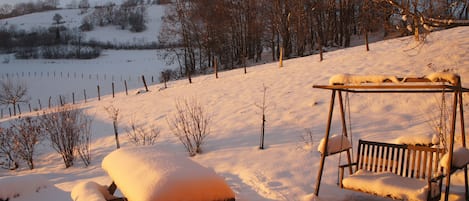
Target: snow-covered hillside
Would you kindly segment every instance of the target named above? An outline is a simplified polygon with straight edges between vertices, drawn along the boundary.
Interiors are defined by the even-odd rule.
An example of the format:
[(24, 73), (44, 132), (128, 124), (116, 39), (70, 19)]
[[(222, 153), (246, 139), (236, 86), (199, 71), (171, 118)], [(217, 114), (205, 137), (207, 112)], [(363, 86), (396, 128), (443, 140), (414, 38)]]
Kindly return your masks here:
[[(92, 165), (86, 168), (78, 161), (72, 168), (65, 169), (59, 155), (52, 151), (47, 143), (43, 144), (36, 159), (37, 166), (34, 170), (0, 171), (0, 176), (23, 175), (40, 175), (50, 184), (36, 192), (20, 192), (19, 196), (10, 201), (70, 200), (70, 191), (77, 184), (84, 181), (91, 181), (108, 185), (112, 181), (101, 167), (102, 158), (115, 149), (112, 121), (104, 108), (111, 106), (119, 109), (119, 121), (122, 147), (131, 147), (124, 130), (132, 120), (139, 124), (154, 125), (161, 129), (161, 137), (155, 146), (168, 151), (184, 154), (184, 148), (172, 134), (166, 120), (175, 110), (175, 101), (185, 98), (196, 98), (212, 113), (211, 132), (203, 146), (203, 153), (191, 159), (206, 167), (212, 168), (225, 179), (236, 195), (236, 199), (242, 201), (295, 200), (387, 200), (364, 194), (342, 190), (336, 184), (339, 155), (329, 157), (326, 162), (319, 198), (312, 198), (320, 159), (316, 148), (324, 134), (330, 95), (329, 91), (313, 89), (312, 84), (328, 84), (329, 78), (338, 73), (395, 75), (400, 76), (423, 76), (433, 72), (447, 70), (461, 75), (463, 86), (469, 86), (469, 28), (463, 27), (431, 33), (422, 44), (417, 44), (412, 37), (401, 38), (370, 44), (371, 51), (366, 52), (364, 47), (360, 46), (326, 53), (321, 63), (317, 55), (283, 61), (285, 67), (279, 68), (276, 62), (248, 68), (246, 75), (242, 69), (219, 73), (218, 79), (213, 75), (199, 76), (193, 79), (193, 85), (184, 80), (170, 82), (167, 90), (159, 90), (162, 85), (152, 85), (149, 93), (125, 96), (119, 93), (115, 99), (107, 95), (102, 100), (79, 104), (93, 119)], [(437, 117), (439, 95), (411, 94), (393, 95), (387, 94), (350, 94), (353, 137), (353, 145), (360, 139), (390, 142), (401, 136), (411, 135), (426, 135), (433, 132), (432, 123)], [(264, 151), (258, 147), (262, 116), (258, 106), (262, 101), (264, 85), (266, 87), (267, 119)], [(450, 200), (463, 200), (462, 175), (455, 175)], [(305, 128), (312, 132), (312, 146), (306, 146), (302, 136), (306, 133)], [(340, 133), (339, 118), (334, 116), (332, 133)], [(469, 97), (465, 95), (465, 106)], [(139, 53), (132, 53), (137, 58)], [(1, 182), (0, 177), (0, 185), (9, 185)]]
[[(128, 30), (122, 30), (115, 26), (108, 26), (102, 27), (96, 26), (94, 30), (85, 33), (85, 40), (93, 40), (103, 42), (109, 42), (113, 44), (124, 44), (128, 43), (133, 44), (148, 44), (152, 42), (156, 42), (161, 25), (161, 18), (164, 14), (165, 5), (149, 5), (147, 11), (148, 14), (147, 19), (147, 28), (145, 31), (138, 33), (132, 33)], [(27, 31), (37, 27), (48, 27), (53, 26), (53, 16), (56, 14), (60, 14), (63, 18), (63, 24), (60, 24), (70, 29), (78, 27), (82, 24), (82, 19), (86, 16), (93, 12), (94, 8), (90, 8), (87, 13), (81, 14), (79, 9), (64, 9), (42, 12), (29, 14), (12, 18), (0, 19), (0, 25), (16, 25), (19, 30), (23, 29)]]
[[(84, 91), (86, 90), (87, 98), (97, 97), (97, 85), (101, 87), (101, 94), (111, 94), (113, 82), (117, 91), (124, 91), (125, 81), (129, 89), (143, 86), (141, 79), (142, 75), (146, 76), (147, 82), (151, 84), (159, 82), (160, 72), (164, 69), (174, 69), (176, 65), (169, 65), (159, 58), (160, 50), (103, 50), (101, 57), (91, 60), (64, 59), (60, 60), (36, 59), (30, 60), (15, 59), (13, 54), (0, 54), (0, 79), (7, 79), (18, 80), (26, 85), (31, 99), (30, 103), (32, 108), (40, 108), (39, 101), (45, 106), (51, 97), (54, 105), (59, 96), (66, 97), (68, 101), (72, 101), (72, 96), (75, 95), (75, 101), (84, 101)], [(150, 5), (147, 10), (148, 14), (147, 30), (139, 33), (133, 33), (128, 30), (122, 30), (115, 26), (97, 27), (93, 30), (85, 33), (85, 40), (92, 40), (114, 44), (145, 44), (156, 43), (161, 25), (161, 18), (164, 14), (165, 6), (159, 5)], [(53, 16), (57, 13), (63, 16), (63, 25), (70, 29), (80, 26), (84, 17), (94, 11), (90, 8), (87, 13), (81, 15), (79, 9), (62, 9), (58, 10), (36, 13), (0, 20), (0, 25), (14, 25), (18, 30), (22, 29), (28, 31), (38, 27), (52, 27)], [(27, 108), (27, 104), (22, 107)]]

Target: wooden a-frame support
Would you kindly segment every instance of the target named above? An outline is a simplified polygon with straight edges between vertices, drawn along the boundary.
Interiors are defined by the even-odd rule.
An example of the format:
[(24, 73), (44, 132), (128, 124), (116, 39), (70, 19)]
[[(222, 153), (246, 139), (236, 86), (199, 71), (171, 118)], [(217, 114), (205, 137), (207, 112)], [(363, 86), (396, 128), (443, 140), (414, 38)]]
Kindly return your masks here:
[[(332, 121), (336, 96), (338, 97), (341, 120), (342, 128), (342, 134), (347, 138), (347, 127), (345, 119), (344, 105), (343, 103), (342, 92), (363, 93), (432, 93), (453, 92), (453, 102), (451, 116), (451, 123), (449, 149), (448, 148), (449, 158), (446, 171), (445, 186), (445, 201), (448, 201), (451, 181), (451, 173), (455, 171), (452, 167), (451, 162), (453, 158), (454, 143), (456, 128), (457, 110), (459, 109), (460, 128), (461, 134), (462, 146), (466, 148), (465, 126), (463, 104), (463, 92), (469, 92), (469, 89), (463, 88), (459, 76), (457, 82), (450, 85), (443, 84), (439, 85), (431, 84), (431, 81), (426, 78), (397, 78), (404, 83), (397, 84), (359, 85), (314, 85), (313, 88), (326, 89), (331, 90), (332, 92), (326, 128), (325, 137), (324, 135), (325, 143), (324, 150), (322, 151), (320, 164), (318, 172), (314, 194), (318, 197), (324, 166), (325, 158), (334, 153), (328, 153), (326, 152)], [(469, 201), (469, 194), (468, 173), (467, 164), (463, 168), (465, 180), (465, 199)], [(347, 155), (348, 163), (351, 164), (351, 158), (349, 149), (347, 149)], [(428, 84), (420, 84), (406, 85), (406, 83), (430, 83)], [(349, 169), (350, 175), (352, 172), (351, 165)]]

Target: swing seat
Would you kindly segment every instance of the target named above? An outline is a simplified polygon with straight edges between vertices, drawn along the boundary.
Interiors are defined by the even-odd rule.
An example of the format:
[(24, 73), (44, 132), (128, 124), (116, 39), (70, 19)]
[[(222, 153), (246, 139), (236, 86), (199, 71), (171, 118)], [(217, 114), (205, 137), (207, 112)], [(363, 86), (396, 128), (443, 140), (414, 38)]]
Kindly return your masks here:
[[(357, 159), (356, 163), (339, 166), (340, 170), (340, 180), (339, 184), (341, 188), (347, 189), (400, 200), (440, 200), (441, 194), (443, 174), (442, 169), (439, 165), (439, 160), (444, 153), (444, 149), (409, 145), (385, 143), (369, 141), (359, 140)], [(351, 173), (347, 178), (344, 178), (344, 169), (349, 167), (352, 172), (352, 167), (355, 167), (355, 172)]]

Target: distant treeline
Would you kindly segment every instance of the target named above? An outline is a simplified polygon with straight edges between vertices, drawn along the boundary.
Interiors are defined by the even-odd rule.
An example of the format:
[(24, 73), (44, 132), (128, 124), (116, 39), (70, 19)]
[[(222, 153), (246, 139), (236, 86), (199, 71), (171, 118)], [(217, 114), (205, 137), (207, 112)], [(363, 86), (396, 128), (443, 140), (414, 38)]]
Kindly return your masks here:
[(55, 10), (59, 4), (59, 0), (37, 0), (36, 2), (20, 3), (18, 3), (14, 5), (6, 4), (0, 5), (0, 19), (2, 19), (19, 16), (37, 12), (49, 11), (50, 10)]
[(468, 19), (468, 2), (457, 0), (363, 0), (224, 0), (212, 1), (208, 0), (174, 0), (166, 14), (159, 38), (160, 44), (182, 44), (160, 56), (170, 62), (178, 63), (185, 74), (209, 72), (216, 61), (219, 69), (229, 69), (244, 66), (247, 61), (258, 62), (267, 53), (272, 61), (278, 60), (282, 49), (284, 58), (290, 58), (319, 53), (322, 60), (322, 52), (334, 48), (343, 48), (351, 46), (353, 38), (357, 38), (365, 43), (368, 33), (377, 32), (383, 33), (383, 38), (387, 36), (403, 36), (418, 33), (428, 33), (430, 29), (426, 20), (445, 19)]

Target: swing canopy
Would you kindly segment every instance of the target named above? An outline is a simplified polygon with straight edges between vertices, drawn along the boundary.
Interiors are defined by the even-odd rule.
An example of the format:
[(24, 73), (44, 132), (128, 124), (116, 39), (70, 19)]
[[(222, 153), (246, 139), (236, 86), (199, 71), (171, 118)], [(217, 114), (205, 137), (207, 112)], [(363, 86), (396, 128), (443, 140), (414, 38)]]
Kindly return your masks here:
[[(469, 89), (461, 87), (461, 79), (459, 75), (453, 73), (443, 72), (438, 72), (420, 77), (404, 77), (377, 75), (361, 75), (339, 74), (330, 78), (329, 85), (314, 85), (313, 88), (331, 90), (332, 94), (329, 110), (329, 115), (326, 127), (326, 132), (324, 137), (325, 143), (321, 151), (321, 163), (318, 172), (316, 184), (315, 195), (319, 195), (319, 189), (323, 172), (325, 158), (332, 154), (327, 152), (328, 148), (327, 146), (330, 135), (332, 121), (331, 120), (335, 105), (334, 102), (337, 95), (342, 119), (343, 135), (347, 138), (347, 133), (344, 108), (344, 103), (342, 97), (342, 92), (359, 93), (444, 93), (453, 94), (453, 104), (450, 113), (451, 123), (450, 138), (448, 144), (448, 160), (445, 160), (446, 165), (442, 165), (445, 169), (445, 180), (446, 178), (445, 200), (448, 200), (450, 181), (450, 175), (458, 169), (464, 168), (465, 174), (466, 201), (469, 199), (469, 195), (467, 163), (462, 166), (458, 167), (451, 163), (453, 159), (454, 141), (456, 129), (456, 120), (459, 111), (460, 128), (462, 143), (462, 147), (466, 147), (462, 93), (469, 92)], [(350, 174), (352, 174), (352, 164), (349, 151), (345, 149), (347, 151), (349, 164), (348, 165)]]

